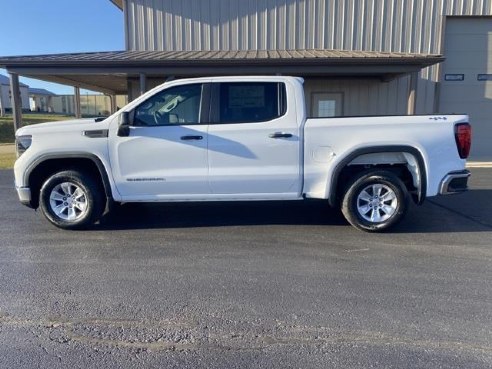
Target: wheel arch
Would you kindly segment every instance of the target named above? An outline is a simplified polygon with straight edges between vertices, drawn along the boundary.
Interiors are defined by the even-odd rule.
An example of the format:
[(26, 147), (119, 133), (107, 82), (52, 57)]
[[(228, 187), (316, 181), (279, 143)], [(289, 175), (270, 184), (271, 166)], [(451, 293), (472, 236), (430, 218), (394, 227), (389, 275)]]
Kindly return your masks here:
[(32, 198), (31, 199), (31, 206), (36, 209), (39, 205), (39, 193), (42, 185), (45, 180), (58, 171), (71, 169), (80, 170), (85, 170), (95, 175), (102, 186), (107, 200), (112, 201), (113, 198), (111, 186), (108, 174), (102, 161), (97, 155), (88, 153), (58, 153), (43, 155), (39, 157), (29, 166), (24, 175), (24, 181), (31, 189)]
[[(330, 179), (330, 191), (328, 201), (331, 206), (337, 206), (341, 194), (340, 192), (344, 173), (350, 166), (359, 167), (358, 171), (362, 171), (372, 167), (375, 169), (384, 165), (389, 166), (394, 164), (384, 160), (384, 154), (403, 154), (406, 158), (406, 167), (414, 182), (417, 182), (416, 191), (414, 201), (418, 204), (422, 204), (425, 199), (427, 190), (427, 171), (425, 161), (422, 152), (413, 146), (403, 145), (393, 145), (391, 146), (376, 146), (360, 148), (355, 150), (343, 158), (336, 166)], [(380, 162), (373, 162), (369, 164), (357, 164), (357, 159), (372, 154), (383, 154)], [(395, 168), (402, 167), (402, 163), (393, 167)], [(414, 161), (414, 163), (409, 163), (409, 161)], [(419, 178), (415, 178), (418, 174)]]

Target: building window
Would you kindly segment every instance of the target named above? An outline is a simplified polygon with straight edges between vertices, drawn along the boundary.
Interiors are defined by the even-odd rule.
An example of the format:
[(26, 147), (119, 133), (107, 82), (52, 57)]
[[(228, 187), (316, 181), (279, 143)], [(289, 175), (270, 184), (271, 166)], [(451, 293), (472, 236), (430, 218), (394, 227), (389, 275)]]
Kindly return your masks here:
[(311, 111), (314, 117), (328, 117), (341, 116), (343, 113), (343, 93), (332, 93), (316, 92), (312, 94)]

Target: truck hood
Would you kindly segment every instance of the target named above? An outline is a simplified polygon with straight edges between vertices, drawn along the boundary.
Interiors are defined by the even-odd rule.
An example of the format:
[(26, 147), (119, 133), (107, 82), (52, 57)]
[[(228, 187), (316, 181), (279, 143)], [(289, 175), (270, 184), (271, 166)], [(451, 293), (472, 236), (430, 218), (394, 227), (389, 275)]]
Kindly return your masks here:
[(103, 129), (107, 127), (104, 121), (96, 122), (96, 118), (85, 118), (83, 119), (77, 119), (62, 121), (58, 121), (42, 123), (26, 126), (19, 128), (16, 132), (16, 136), (26, 135), (30, 135), (38, 133), (59, 132), (75, 131), (94, 127), (96, 129)]

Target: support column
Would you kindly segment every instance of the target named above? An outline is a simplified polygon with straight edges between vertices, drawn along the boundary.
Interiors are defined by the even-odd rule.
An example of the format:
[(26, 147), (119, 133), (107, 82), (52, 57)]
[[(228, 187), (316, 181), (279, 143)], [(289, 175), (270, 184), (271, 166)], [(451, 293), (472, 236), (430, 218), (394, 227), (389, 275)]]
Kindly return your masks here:
[(75, 96), (74, 97), (75, 116), (77, 118), (81, 118), (81, 112), (80, 93), (80, 88), (78, 87), (74, 87)]
[(129, 79), (127, 79), (127, 97), (128, 103), (134, 100), (135, 99), (133, 91), (133, 84), (131, 80)]
[(18, 74), (14, 73), (10, 73), (10, 79), (11, 101), (14, 124), (14, 128), (15, 130), (19, 129), (22, 125), (22, 105), (20, 91), (19, 82), (19, 78)]
[(416, 112), (416, 98), (418, 83), (418, 76), (419, 78), (418, 72), (413, 72), (410, 76), (410, 81), (408, 98), (407, 105), (407, 115), (414, 115)]
[(5, 115), (5, 103), (3, 97), (2, 89), (0, 85), (0, 117), (6, 116)]
[(147, 79), (145, 74), (144, 73), (140, 73), (139, 75), (140, 83), (140, 95), (143, 95), (147, 90), (146, 86), (147, 82)]
[(116, 95), (109, 95), (110, 100), (110, 104), (111, 114), (112, 114), (116, 112), (118, 107), (117, 108)]
[(52, 96), (48, 96), (47, 99), (47, 110), (49, 113), (53, 113), (54, 111), (53, 107), (52, 104), (53, 106)]

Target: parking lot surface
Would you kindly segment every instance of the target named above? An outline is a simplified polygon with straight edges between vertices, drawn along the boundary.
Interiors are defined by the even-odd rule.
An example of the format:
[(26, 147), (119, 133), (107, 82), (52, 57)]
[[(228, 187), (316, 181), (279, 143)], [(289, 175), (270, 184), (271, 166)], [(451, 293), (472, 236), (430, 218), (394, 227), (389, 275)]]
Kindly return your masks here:
[(367, 234), (350, 227), (337, 211), (331, 210), (322, 202), (309, 202), (124, 205), (102, 223), (87, 231), (63, 231), (53, 227), (40, 214), (21, 205), (16, 198), (11, 171), (0, 171), (0, 368), (365, 368), (492, 368), (492, 169), (473, 169), (471, 191), (463, 195), (432, 199), (421, 207), (413, 207), (404, 221), (392, 233)]

